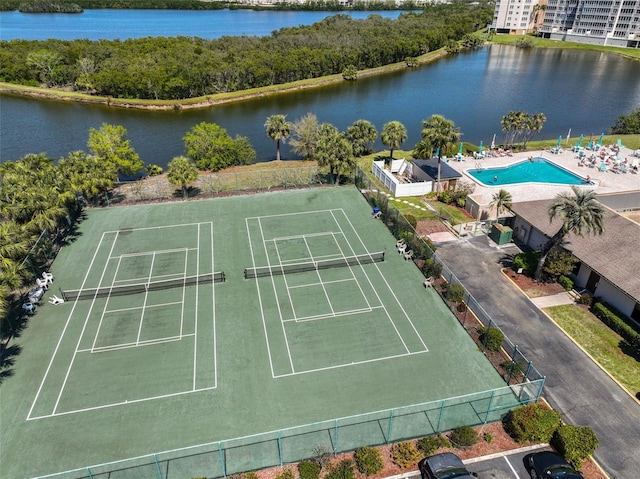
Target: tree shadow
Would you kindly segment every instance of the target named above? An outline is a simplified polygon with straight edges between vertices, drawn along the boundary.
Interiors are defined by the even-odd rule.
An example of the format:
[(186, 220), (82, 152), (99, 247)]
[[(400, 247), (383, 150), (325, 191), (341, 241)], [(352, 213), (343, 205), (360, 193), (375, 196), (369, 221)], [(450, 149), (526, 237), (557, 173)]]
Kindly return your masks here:
[(188, 186), (186, 190), (186, 195), (183, 195), (183, 190), (180, 188), (175, 189), (173, 193), (172, 192), (172, 197), (177, 198), (184, 199), (186, 200), (193, 197), (199, 196), (203, 191), (198, 187), (192, 186)]
[(10, 377), (14, 375), (14, 366), (16, 361), (16, 357), (21, 353), (22, 349), (21, 345), (13, 345), (3, 349), (0, 353), (0, 384), (2, 384), (6, 378)]
[(634, 359), (638, 362), (640, 362), (640, 351), (633, 347), (625, 340), (620, 340), (618, 344), (619, 349), (626, 355)]

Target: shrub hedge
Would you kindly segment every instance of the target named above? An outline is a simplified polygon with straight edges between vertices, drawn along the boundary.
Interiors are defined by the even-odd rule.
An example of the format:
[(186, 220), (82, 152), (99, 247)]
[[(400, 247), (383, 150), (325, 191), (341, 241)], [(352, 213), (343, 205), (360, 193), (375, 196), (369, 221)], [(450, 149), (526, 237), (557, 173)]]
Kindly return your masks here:
[(479, 438), (478, 434), (475, 429), (470, 426), (461, 426), (452, 430), (449, 438), (452, 444), (459, 448), (463, 448), (470, 447), (479, 442)]
[(330, 469), (326, 475), (324, 479), (355, 479), (354, 465), (352, 461), (348, 459), (346, 459), (339, 462)]
[(375, 474), (381, 471), (384, 467), (384, 462), (379, 450), (373, 447), (365, 446), (355, 450), (354, 458), (357, 470), (361, 473), (367, 476)]
[(551, 445), (576, 469), (580, 469), (582, 465), (583, 460), (588, 457), (597, 449), (600, 442), (591, 428), (571, 425), (562, 425), (557, 429), (552, 438)]
[(506, 432), (518, 442), (549, 442), (554, 432), (561, 425), (561, 418), (559, 413), (553, 410), (536, 403), (532, 403), (518, 408), (511, 411), (504, 417), (503, 424)]
[(321, 469), (320, 463), (319, 465), (317, 461), (302, 461), (298, 463), (297, 467), (300, 479), (318, 479), (320, 475)]
[(610, 305), (606, 303), (597, 303), (592, 306), (592, 311), (596, 317), (597, 317), (610, 328), (621, 336), (635, 349), (640, 351), (640, 335), (634, 328), (630, 320), (626, 316)]
[(535, 272), (540, 255), (540, 251), (532, 251), (530, 252), (525, 252), (517, 254), (514, 258), (513, 262), (513, 266), (516, 271), (520, 268), (522, 268), (524, 273), (528, 276), (533, 276)]
[(398, 466), (402, 468), (407, 468), (415, 465), (420, 457), (419, 453), (414, 442), (410, 441), (406, 441), (392, 445), (391, 452), (392, 461)]
[(572, 290), (574, 286), (574, 282), (569, 278), (567, 276), (561, 275), (558, 279), (558, 283), (562, 286), (563, 286), (565, 290), (570, 291)]
[(499, 328), (495, 327), (490, 328), (483, 326), (478, 329), (480, 342), (481, 341), (489, 351), (499, 351), (502, 346), (504, 339), (504, 334)]
[(446, 448), (451, 447), (451, 443), (446, 437), (441, 435), (435, 436), (430, 436), (422, 438), (417, 441), (417, 448), (426, 456), (432, 455), (434, 452), (440, 448)]

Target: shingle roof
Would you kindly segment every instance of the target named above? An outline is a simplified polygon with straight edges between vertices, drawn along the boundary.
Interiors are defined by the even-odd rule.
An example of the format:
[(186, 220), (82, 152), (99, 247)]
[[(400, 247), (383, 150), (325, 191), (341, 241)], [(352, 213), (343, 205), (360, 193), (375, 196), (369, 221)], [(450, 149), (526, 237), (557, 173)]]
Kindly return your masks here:
[[(413, 163), (423, 171), (431, 178), (436, 181), (437, 177), (437, 169), (438, 161), (436, 157), (431, 159), (421, 160), (414, 160)], [(441, 176), (440, 174), (441, 181), (450, 179), (461, 178), (462, 174), (455, 170), (444, 161), (441, 161)]]
[[(604, 220), (604, 231), (602, 235), (586, 234), (582, 237), (569, 233), (565, 238), (563, 246), (570, 251), (585, 264), (636, 300), (640, 299), (640, 225), (631, 221), (611, 210), (607, 209)], [(550, 223), (547, 211), (553, 200), (534, 201), (514, 203), (511, 208), (513, 212), (549, 237), (556, 233), (562, 225), (561, 219), (556, 218)]]

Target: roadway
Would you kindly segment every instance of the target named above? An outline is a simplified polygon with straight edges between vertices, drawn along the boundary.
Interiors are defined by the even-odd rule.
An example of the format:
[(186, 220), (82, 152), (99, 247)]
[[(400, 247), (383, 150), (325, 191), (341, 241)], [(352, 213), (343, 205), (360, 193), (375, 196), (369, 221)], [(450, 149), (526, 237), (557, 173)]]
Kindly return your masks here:
[(602, 370), (501, 273), (501, 269), (518, 250), (515, 246), (499, 249), (486, 235), (474, 238), (443, 243), (439, 245), (436, 253), (448, 266), (509, 337), (546, 377), (543, 395), (550, 404), (561, 413), (567, 422), (575, 425), (590, 426), (598, 436), (600, 445), (593, 456), (609, 476), (615, 479), (635, 479), (640, 477), (640, 405)]

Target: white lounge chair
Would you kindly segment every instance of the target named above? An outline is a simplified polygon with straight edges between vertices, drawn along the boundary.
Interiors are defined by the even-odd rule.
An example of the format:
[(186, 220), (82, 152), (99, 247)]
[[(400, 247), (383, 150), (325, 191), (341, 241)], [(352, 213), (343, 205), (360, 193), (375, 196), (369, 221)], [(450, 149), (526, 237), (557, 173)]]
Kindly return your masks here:
[(36, 278), (36, 282), (37, 286), (46, 290), (48, 289), (48, 283), (46, 280), (38, 278)]
[(63, 304), (65, 302), (63, 298), (60, 298), (55, 295), (52, 295), (49, 299), (48, 303), (55, 305)]
[(429, 288), (433, 286), (434, 281), (435, 281), (433, 277), (430, 277), (426, 278), (423, 284), (423, 285), (425, 288)]
[(404, 259), (407, 260), (411, 260), (413, 258), (413, 254), (414, 254), (412, 250), (411, 250), (404, 252)]
[(397, 248), (398, 252), (401, 253), (405, 253), (407, 249), (407, 244), (405, 243), (401, 243)]
[(42, 275), (43, 280), (44, 280), (49, 284), (51, 284), (53, 282), (54, 278), (53, 274), (52, 274), (48, 272), (43, 272)]

